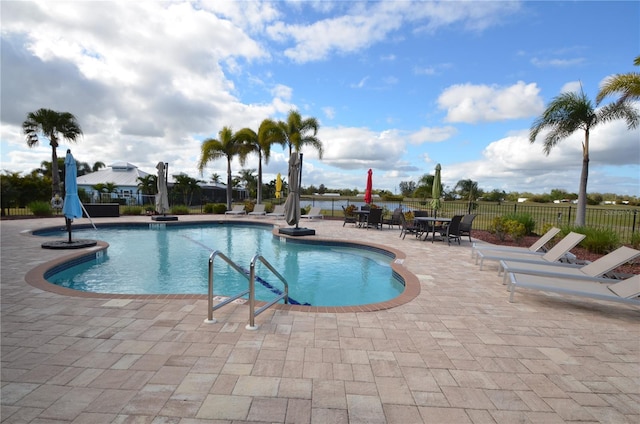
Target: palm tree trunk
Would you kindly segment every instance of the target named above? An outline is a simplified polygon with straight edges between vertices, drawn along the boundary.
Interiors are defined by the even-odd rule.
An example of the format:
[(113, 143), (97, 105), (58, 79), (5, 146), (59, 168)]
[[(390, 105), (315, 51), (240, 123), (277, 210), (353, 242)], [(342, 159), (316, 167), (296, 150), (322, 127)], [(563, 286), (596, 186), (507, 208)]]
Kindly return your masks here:
[(227, 156), (227, 206), (227, 210), (231, 210), (232, 208), (231, 203), (232, 205), (232, 185), (231, 164), (231, 158)]
[(52, 162), (51, 166), (52, 172), (52, 197), (55, 197), (56, 194), (61, 195), (60, 181), (58, 164), (57, 151), (55, 144), (51, 144), (52, 150)]
[(585, 140), (583, 146), (583, 158), (580, 182), (578, 197), (577, 211), (576, 216), (575, 225), (580, 227), (585, 226), (587, 196), (588, 166), (589, 168), (589, 132), (588, 128), (585, 132)]

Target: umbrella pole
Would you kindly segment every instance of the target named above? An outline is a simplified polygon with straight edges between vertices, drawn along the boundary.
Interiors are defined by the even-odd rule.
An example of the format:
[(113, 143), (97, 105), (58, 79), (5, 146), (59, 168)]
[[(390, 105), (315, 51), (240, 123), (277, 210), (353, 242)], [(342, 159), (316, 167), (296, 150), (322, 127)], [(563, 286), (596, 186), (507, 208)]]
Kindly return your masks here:
[(69, 218), (65, 217), (65, 221), (68, 233), (68, 243), (72, 243), (71, 230), (71, 221)]

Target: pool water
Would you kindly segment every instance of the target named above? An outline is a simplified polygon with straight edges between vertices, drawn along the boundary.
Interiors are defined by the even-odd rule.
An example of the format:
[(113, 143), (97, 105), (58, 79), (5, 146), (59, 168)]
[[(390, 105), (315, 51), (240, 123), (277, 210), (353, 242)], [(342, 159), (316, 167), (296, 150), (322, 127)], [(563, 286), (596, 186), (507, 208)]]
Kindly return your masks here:
[[(380, 251), (343, 243), (309, 243), (274, 236), (269, 226), (230, 224), (179, 225), (150, 224), (143, 226), (124, 226), (74, 230), (73, 237), (79, 239), (97, 239), (110, 243), (107, 252), (100, 257), (44, 275), (49, 282), (72, 289), (100, 293), (137, 294), (206, 294), (208, 290), (208, 262), (210, 254), (217, 250), (248, 271), (252, 257), (259, 253), (288, 281), (291, 302), (316, 306), (336, 306), (359, 305), (381, 302), (392, 299), (402, 293), (404, 286), (390, 266), (393, 257)], [(247, 289), (248, 281), (217, 256), (214, 260), (214, 295), (232, 296)], [(283, 286), (279, 280), (259, 261), (256, 266), (256, 299), (266, 301), (272, 300)], [(64, 234), (60, 232), (45, 235), (60, 237)]]

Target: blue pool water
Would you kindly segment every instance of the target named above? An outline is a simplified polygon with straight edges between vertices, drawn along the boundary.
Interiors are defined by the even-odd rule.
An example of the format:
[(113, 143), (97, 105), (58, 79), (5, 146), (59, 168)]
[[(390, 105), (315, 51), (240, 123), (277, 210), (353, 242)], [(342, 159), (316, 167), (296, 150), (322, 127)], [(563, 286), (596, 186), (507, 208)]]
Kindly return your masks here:
[[(206, 294), (208, 289), (208, 261), (211, 253), (217, 249), (247, 271), (254, 254), (261, 254), (289, 282), (289, 296), (294, 302), (316, 306), (335, 306), (358, 305), (381, 302), (394, 298), (403, 291), (404, 286), (391, 269), (391, 256), (380, 251), (342, 243), (308, 243), (274, 236), (269, 226), (231, 224), (167, 225), (154, 223), (141, 226), (100, 227), (96, 229), (74, 229), (73, 239), (95, 239), (109, 242), (109, 248), (102, 257), (69, 267), (62, 267), (44, 276), (49, 282), (72, 289), (100, 293), (141, 294)], [(249, 282), (219, 258), (214, 258), (214, 295), (231, 296), (246, 290)], [(256, 283), (256, 299), (267, 301), (275, 297), (274, 291), (282, 288), (282, 283), (259, 262), (256, 266), (256, 275), (264, 281)], [(47, 236), (64, 237), (65, 232), (42, 234)]]

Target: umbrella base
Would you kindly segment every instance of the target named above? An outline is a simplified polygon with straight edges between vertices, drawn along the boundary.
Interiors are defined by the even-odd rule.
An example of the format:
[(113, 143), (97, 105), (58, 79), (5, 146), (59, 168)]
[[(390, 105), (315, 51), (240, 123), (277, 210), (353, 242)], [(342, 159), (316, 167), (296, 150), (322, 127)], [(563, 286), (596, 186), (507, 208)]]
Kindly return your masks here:
[(70, 241), (66, 240), (61, 240), (46, 242), (41, 245), (42, 248), (49, 249), (77, 249), (95, 246), (98, 242), (94, 240), (80, 239)]
[(177, 221), (179, 217), (175, 216), (158, 215), (156, 216), (152, 216), (152, 218), (151, 219), (155, 221)]
[(314, 229), (304, 228), (298, 228), (294, 227), (292, 228), (283, 228), (279, 229), (279, 233), (291, 236), (304, 236), (315, 235), (315, 231)]

